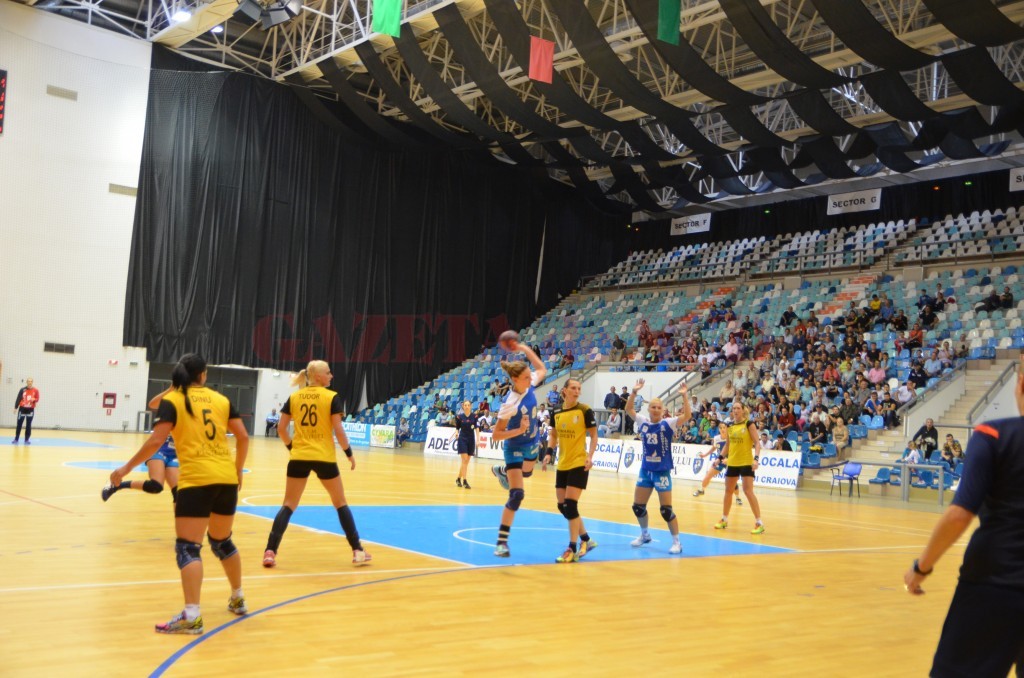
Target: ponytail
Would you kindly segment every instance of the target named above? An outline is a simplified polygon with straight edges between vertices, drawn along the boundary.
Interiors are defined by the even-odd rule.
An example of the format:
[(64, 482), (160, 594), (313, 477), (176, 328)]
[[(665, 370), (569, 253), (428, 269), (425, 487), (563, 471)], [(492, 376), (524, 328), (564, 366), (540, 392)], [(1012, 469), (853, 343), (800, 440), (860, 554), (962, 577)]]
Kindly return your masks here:
[(311, 377), (315, 374), (323, 374), (330, 371), (329, 365), (326, 361), (320, 360), (313, 360), (308, 363), (307, 368), (302, 370), (294, 376), (291, 381), (291, 386), (309, 386), (311, 383)]
[(307, 370), (303, 369), (291, 378), (291, 386), (304, 386), (308, 385)]
[(200, 376), (207, 370), (206, 360), (196, 353), (190, 353), (181, 357), (172, 371), (172, 386), (181, 389), (184, 396), (185, 409), (189, 415), (194, 415), (187, 392), (188, 387), (199, 380)]

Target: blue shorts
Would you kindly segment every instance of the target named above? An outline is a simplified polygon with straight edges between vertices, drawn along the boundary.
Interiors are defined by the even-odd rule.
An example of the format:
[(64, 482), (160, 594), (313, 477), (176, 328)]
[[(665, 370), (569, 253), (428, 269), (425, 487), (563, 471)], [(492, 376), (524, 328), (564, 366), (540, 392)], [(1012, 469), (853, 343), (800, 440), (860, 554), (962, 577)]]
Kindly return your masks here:
[(180, 465), (177, 457), (176, 450), (173, 445), (170, 439), (147, 461), (162, 461), (167, 468), (179, 468)]
[(510, 449), (507, 446), (504, 450), (504, 460), (506, 465), (515, 464), (521, 464), (525, 461), (536, 461), (538, 458), (538, 446), (534, 445), (529, 447)]
[(636, 485), (638, 487), (655, 489), (659, 492), (671, 491), (672, 487), (672, 480), (671, 471), (649, 471), (641, 470)]

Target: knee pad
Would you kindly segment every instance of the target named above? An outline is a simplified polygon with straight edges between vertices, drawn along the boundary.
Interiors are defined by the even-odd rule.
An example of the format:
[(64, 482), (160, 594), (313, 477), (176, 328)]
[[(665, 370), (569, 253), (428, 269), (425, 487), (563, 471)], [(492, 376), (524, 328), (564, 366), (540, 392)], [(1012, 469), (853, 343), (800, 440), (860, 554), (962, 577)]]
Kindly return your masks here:
[(146, 493), (157, 494), (161, 493), (163, 490), (163, 485), (164, 484), (152, 479), (144, 481), (142, 488)]
[(523, 470), (523, 476), (524, 478), (528, 478), (532, 476), (533, 474), (533, 470), (527, 471)]
[(505, 507), (514, 512), (518, 510), (525, 497), (525, 491), (522, 489), (514, 488), (509, 490), (509, 499)]
[(632, 510), (637, 518), (642, 518), (647, 515), (647, 509), (645, 505), (638, 504), (634, 503), (632, 506)]
[(172, 502), (176, 504), (177, 502), (178, 489), (176, 486), (171, 488), (172, 500)]
[(566, 513), (566, 505), (563, 501), (562, 503), (558, 503), (557, 506), (559, 513), (564, 517), (568, 518), (568, 517)]
[(180, 538), (176, 540), (175, 546), (176, 558), (179, 569), (183, 569), (188, 565), (193, 562), (201, 560), (200, 553), (202, 546), (201, 544), (188, 541)]
[(567, 499), (565, 502), (566, 511), (565, 512), (565, 516), (568, 520), (572, 520), (580, 517), (578, 509), (578, 500), (573, 500)]
[(231, 540), (231, 534), (223, 540), (217, 540), (208, 534), (207, 535), (213, 554), (220, 560), (224, 560), (236, 554), (238, 550)]
[(665, 505), (660, 508), (660, 512), (662, 517), (667, 523), (676, 518), (671, 505)]

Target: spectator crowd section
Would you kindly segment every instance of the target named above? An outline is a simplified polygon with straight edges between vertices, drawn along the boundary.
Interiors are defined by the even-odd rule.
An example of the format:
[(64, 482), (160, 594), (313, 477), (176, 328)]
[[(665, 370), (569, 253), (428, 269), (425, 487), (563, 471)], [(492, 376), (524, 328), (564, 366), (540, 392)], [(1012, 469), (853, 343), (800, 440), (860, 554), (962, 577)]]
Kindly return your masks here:
[[(714, 397), (695, 404), (693, 422), (680, 430), (680, 440), (709, 443), (732, 398), (742, 398), (771, 442), (802, 451), (809, 467), (840, 454), (852, 439), (865, 436), (868, 430), (898, 426), (901, 408), (911, 406), (962, 360), (992, 358), (998, 348), (1024, 349), (1024, 285), (1014, 263), (935, 270), (920, 282), (884, 272), (886, 260), (917, 261), (910, 256), (917, 251), (931, 263), (972, 253), (1015, 254), (1024, 237), (1024, 227), (1014, 208), (947, 217), (934, 222), (907, 220), (765, 238), (682, 246), (667, 253), (637, 252), (519, 332), (523, 341), (534, 347), (549, 369), (549, 380), (602, 363), (621, 371), (668, 370), (701, 371), (705, 377), (719, 370), (733, 370), (731, 383)], [(428, 426), (446, 423), (467, 399), (479, 417), (492, 420), (509, 385), (499, 364), (505, 352), (492, 347), (412, 391), (349, 417), (357, 422), (400, 425), (404, 418), (412, 441), (424, 440)], [(847, 274), (805, 279), (792, 289), (754, 274), (811, 273), (851, 266)], [(728, 280), (703, 285), (698, 295), (686, 281), (731, 276)], [(542, 387), (538, 400), (545, 401), (549, 393)], [(644, 288), (653, 282), (669, 289)], [(841, 416), (839, 441), (834, 431)]]

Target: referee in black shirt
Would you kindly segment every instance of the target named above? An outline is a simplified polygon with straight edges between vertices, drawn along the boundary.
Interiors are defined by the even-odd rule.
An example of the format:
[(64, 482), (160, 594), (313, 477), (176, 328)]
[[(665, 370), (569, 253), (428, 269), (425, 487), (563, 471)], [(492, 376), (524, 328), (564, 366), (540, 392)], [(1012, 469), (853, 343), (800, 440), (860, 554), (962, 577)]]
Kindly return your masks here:
[(923, 593), (921, 585), (946, 550), (957, 541), (978, 515), (980, 525), (971, 537), (965, 553), (958, 583), (941, 635), (930, 675), (934, 678), (957, 677), (985, 678), (991, 676), (1005, 678), (1015, 663), (1017, 676), (1024, 676), (1024, 375), (1018, 374), (1015, 395), (1018, 411), (1023, 416), (986, 422), (977, 426), (968, 444), (962, 480), (950, 506), (938, 522), (925, 549), (904, 576), (906, 591), (916, 595)]

